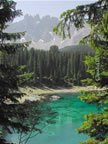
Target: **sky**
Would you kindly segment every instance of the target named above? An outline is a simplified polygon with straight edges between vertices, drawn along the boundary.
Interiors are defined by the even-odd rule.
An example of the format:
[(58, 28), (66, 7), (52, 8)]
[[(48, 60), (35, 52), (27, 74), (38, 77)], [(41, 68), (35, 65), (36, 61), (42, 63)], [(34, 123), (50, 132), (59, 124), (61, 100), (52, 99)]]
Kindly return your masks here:
[[(37, 0), (13, 0), (17, 2), (17, 9), (21, 9), (23, 13), (23, 15), (28, 14), (34, 16), (37, 14), (39, 14), (41, 18), (42, 17), (46, 15), (54, 16), (59, 18), (60, 14), (64, 11), (69, 10), (67, 9), (72, 9), (79, 5), (86, 4), (97, 1), (95, 0), (70, 0), (66, 1), (68, 0), (58, 0), (60, 1), (54, 0), (39, 0), (41, 1)], [(24, 17), (20, 17), (20, 18), (15, 19), (15, 21), (18, 21), (22, 19)]]

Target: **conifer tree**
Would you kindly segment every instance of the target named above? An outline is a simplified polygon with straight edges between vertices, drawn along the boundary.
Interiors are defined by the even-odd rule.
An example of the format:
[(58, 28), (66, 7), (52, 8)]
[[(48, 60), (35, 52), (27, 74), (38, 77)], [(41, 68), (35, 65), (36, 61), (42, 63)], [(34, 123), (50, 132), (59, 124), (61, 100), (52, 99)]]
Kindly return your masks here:
[[(70, 38), (70, 28), (73, 24), (77, 29), (84, 27), (87, 22), (91, 26), (91, 31), (89, 35), (83, 38), (84, 39), (80, 42), (82, 43), (86, 43), (95, 50), (96, 54), (95, 53), (95, 57), (87, 57), (85, 62), (87, 65), (87, 72), (92, 76), (88, 79), (86, 79), (86, 82), (95, 86), (106, 87), (108, 86), (108, 1), (106, 0), (99, 0), (96, 2), (91, 4), (79, 6), (75, 9), (69, 10), (61, 15), (61, 20), (60, 22), (54, 30), (57, 34), (63, 35), (63, 38), (65, 38), (68, 31), (68, 35)], [(81, 144), (107, 144), (108, 142), (108, 108), (107, 105), (103, 112), (94, 114), (89, 114), (85, 116), (86, 120), (78, 130), (79, 133), (87, 133), (90, 138), (90, 139), (84, 142), (80, 143)], [(85, 96), (80, 96), (81, 100), (86, 102), (90, 104), (94, 103), (98, 105), (98, 108), (104, 104), (108, 104), (108, 90), (106, 89), (103, 91), (99, 91), (83, 92), (87, 95)]]
[[(14, 131), (12, 130), (17, 130), (19, 132), (26, 132), (32, 129), (30, 127), (28, 123), (23, 123), (21, 122), (28, 118), (29, 118), (30, 114), (34, 114), (33, 113), (31, 108), (31, 112), (26, 106), (26, 110), (23, 108), (25, 107), (24, 105), (20, 106), (18, 99), (19, 97), (20, 99), (23, 95), (23, 93), (20, 93), (18, 87), (19, 82), (19, 78), (18, 76), (20, 73), (18, 66), (14, 65), (11, 65), (9, 61), (6, 60), (6, 57), (16, 53), (16, 50), (22, 48), (22, 49), (27, 47), (29, 46), (29, 42), (21, 43), (14, 42), (22, 37), (20, 36), (24, 36), (25, 33), (24, 32), (16, 33), (7, 33), (3, 31), (6, 29), (7, 25), (8, 22), (12, 22), (16, 16), (18, 16), (22, 14), (20, 10), (16, 10), (16, 3), (13, 1), (5, 0), (1, 0), (0, 3), (0, 143), (3, 144), (5, 143), (5, 139), (3, 136), (3, 131), (8, 132), (6, 133), (11, 133)], [(34, 119), (35, 124), (37, 123), (36, 118), (35, 116)], [(4, 58), (5, 62), (3, 60)], [(6, 56), (5, 58), (3, 57)]]

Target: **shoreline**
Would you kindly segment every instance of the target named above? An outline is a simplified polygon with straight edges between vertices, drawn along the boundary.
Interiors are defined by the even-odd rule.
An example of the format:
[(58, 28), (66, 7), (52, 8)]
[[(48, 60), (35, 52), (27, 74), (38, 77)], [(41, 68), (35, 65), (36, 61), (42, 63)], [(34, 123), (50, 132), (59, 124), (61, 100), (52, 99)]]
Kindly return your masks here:
[(37, 100), (39, 101), (46, 98), (48, 94), (49, 95), (50, 95), (62, 93), (77, 93), (84, 90), (88, 91), (95, 90), (103, 90), (101, 89), (97, 89), (96, 87), (92, 86), (74, 86), (70, 88), (66, 88), (62, 87), (54, 88), (44, 87), (40, 88), (34, 87), (28, 87), (28, 86), (24, 88), (20, 88), (20, 91), (26, 94), (20, 99), (19, 98), (20, 103), (22, 103), (26, 100), (33, 101), (37, 101)]

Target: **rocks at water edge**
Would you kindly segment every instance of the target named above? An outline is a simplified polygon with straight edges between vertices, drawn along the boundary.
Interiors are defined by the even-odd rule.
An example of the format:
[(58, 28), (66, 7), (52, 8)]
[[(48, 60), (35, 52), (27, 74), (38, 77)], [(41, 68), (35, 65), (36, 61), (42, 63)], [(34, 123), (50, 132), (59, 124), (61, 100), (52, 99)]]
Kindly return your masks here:
[(29, 97), (25, 98), (25, 101), (36, 101), (38, 100), (34, 97)]
[(58, 97), (60, 96), (53, 95), (50, 97), (50, 100), (54, 101), (62, 98)]

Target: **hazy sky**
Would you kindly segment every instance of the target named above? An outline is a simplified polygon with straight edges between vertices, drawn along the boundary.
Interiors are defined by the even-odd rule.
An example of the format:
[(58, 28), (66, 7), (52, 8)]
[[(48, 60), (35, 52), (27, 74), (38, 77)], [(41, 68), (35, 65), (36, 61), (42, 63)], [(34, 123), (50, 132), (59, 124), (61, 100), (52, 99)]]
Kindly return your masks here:
[[(62, 12), (67, 10), (70, 9), (74, 8), (79, 5), (85, 4), (97, 1), (95, 0), (69, 0), (70, 1), (63, 0), (65, 1), (61, 0), (57, 1), (58, 0), (39, 0), (41, 1), (37, 0), (13, 0), (17, 2), (17, 8), (22, 10), (23, 11), (23, 15), (27, 14), (31, 15), (35, 16), (33, 15), (39, 14), (42, 18), (42, 16), (49, 15), (59, 17)], [(18, 17), (17, 20), (19, 20)]]

